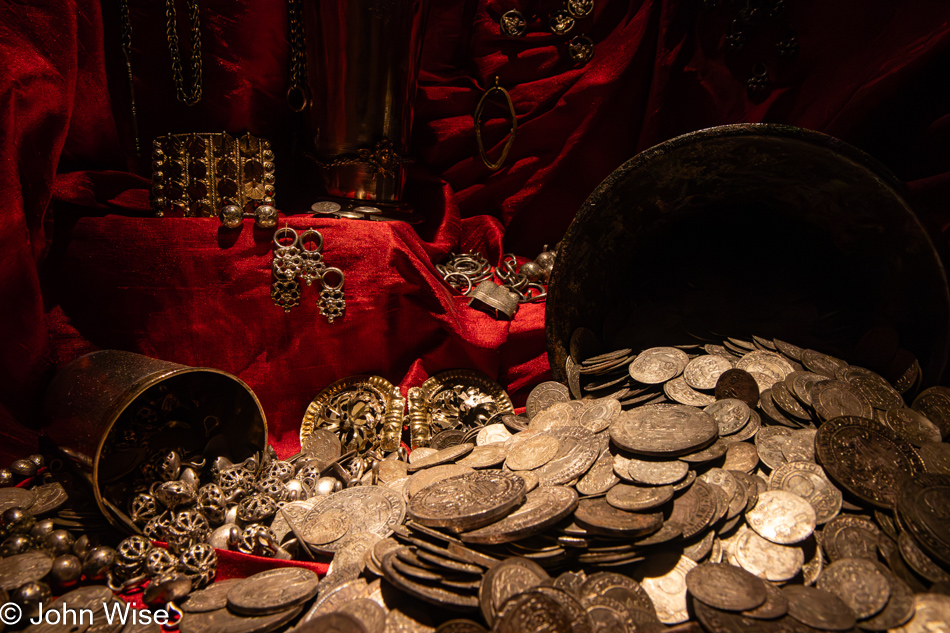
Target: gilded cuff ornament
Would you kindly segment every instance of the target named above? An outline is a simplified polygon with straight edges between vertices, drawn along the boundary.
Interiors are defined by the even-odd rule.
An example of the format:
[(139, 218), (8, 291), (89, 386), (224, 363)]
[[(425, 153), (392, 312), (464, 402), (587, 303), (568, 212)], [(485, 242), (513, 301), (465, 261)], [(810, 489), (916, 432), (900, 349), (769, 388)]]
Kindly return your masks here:
[(275, 172), (274, 155), (270, 142), (247, 133), (239, 138), (223, 133), (179, 134), (162, 136), (153, 140), (151, 204), (159, 217), (168, 212), (180, 213), (186, 217), (219, 217), (227, 228), (237, 228), (245, 217), (253, 217), (258, 227), (269, 228), (276, 227), (278, 212), (274, 205), (275, 187)]

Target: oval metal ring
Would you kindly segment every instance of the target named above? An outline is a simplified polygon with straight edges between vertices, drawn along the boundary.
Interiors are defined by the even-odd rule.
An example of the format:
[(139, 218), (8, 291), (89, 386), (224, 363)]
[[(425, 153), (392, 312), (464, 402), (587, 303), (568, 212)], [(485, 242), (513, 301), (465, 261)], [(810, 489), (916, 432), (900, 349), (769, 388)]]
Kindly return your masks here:
[[(323, 237), (321, 233), (313, 229), (308, 229), (298, 237), (301, 250), (307, 252), (313, 253), (314, 252), (318, 253), (322, 252), (323, 244)], [(315, 248), (311, 249), (307, 248), (307, 242), (313, 240), (316, 244)]]
[[(508, 91), (499, 85), (497, 75), (494, 84), (483, 94), (477, 105), (474, 116), (474, 124), (479, 155), (484, 164), (492, 171), (502, 168), (515, 139), (517, 127), (517, 116), (512, 99)], [(508, 139), (504, 146), (500, 158), (496, 163), (491, 161), (485, 149), (481, 129), (481, 119), (488, 97), (495, 91), (500, 92), (504, 97), (509, 110), (511, 123)]]
[[(445, 279), (448, 284), (466, 296), (470, 292), (473, 286), (471, 278), (463, 273), (455, 272), (446, 275)], [(459, 285), (455, 284), (450, 280), (454, 278), (456, 279), (461, 278), (467, 287), (463, 290)]]
[[(338, 268), (330, 267), (323, 270), (320, 275), (321, 280), (326, 287), (332, 290), (338, 290), (344, 286), (344, 272)], [(327, 281), (327, 276), (331, 274), (339, 274), (339, 282), (335, 285), (330, 285)]]
[[(299, 245), (299, 236), (294, 229), (285, 226), (285, 227), (279, 229), (275, 232), (273, 240), (276, 248), (282, 248)], [(290, 244), (281, 243), (281, 240), (286, 236), (292, 236), (293, 240)]]

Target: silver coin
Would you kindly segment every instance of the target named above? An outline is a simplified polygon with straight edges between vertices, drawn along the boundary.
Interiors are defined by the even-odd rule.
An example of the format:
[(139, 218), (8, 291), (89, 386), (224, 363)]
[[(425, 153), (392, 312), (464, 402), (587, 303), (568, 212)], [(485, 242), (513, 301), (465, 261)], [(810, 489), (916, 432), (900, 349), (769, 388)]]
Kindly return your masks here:
[(779, 465), (772, 473), (769, 480), (769, 490), (783, 490), (794, 494), (806, 500), (815, 510), (817, 525), (823, 525), (839, 514), (841, 509), (842, 499), (842, 493), (830, 481), (822, 468), (816, 464), (808, 462), (790, 462)]
[(214, 582), (206, 588), (189, 594), (187, 598), (180, 606), (182, 610), (187, 613), (200, 613), (212, 611), (225, 608), (227, 605), (227, 595), (231, 588), (245, 580), (243, 579), (230, 579)]
[(865, 398), (848, 383), (836, 380), (829, 380), (814, 384), (812, 391), (812, 405), (819, 416), (824, 421), (843, 416), (856, 416), (866, 418), (872, 418), (872, 408)]
[(809, 502), (795, 494), (782, 490), (770, 490), (758, 495), (758, 499), (755, 506), (745, 514), (749, 526), (761, 536), (777, 544), (786, 545), (797, 543), (805, 540), (813, 533), (816, 526), (816, 512)]
[(28, 552), (0, 559), (0, 589), (8, 591), (18, 588), (26, 583), (40, 580), (48, 574), (52, 568), (53, 558), (44, 551), (28, 551)]
[(689, 618), (686, 597), (687, 592), (686, 575), (695, 567), (697, 563), (682, 555), (674, 567), (662, 575), (644, 577), (640, 584), (650, 597), (656, 609), (656, 614), (661, 622), (668, 625), (686, 622)]
[(720, 435), (729, 435), (737, 432), (745, 426), (748, 422), (750, 417), (751, 411), (748, 405), (743, 401), (733, 398), (725, 398), (717, 401), (705, 407), (703, 411), (712, 416), (717, 423)]
[(794, 371), (793, 366), (783, 357), (773, 351), (751, 351), (736, 362), (736, 368), (746, 371), (755, 377), (761, 391), (770, 388), (774, 383), (785, 380), (788, 375)]
[(412, 498), (408, 507), (408, 515), (419, 524), (436, 527), (444, 527), (457, 532), (471, 530), (495, 521), (521, 502), (525, 495), (525, 481), (513, 474), (495, 470), (484, 470), (443, 480), (426, 488)]
[(318, 576), (310, 570), (298, 567), (287, 567), (264, 571), (249, 577), (229, 589), (227, 596), (228, 608), (237, 613), (249, 615), (267, 615), (287, 610), (302, 604), (316, 595), (318, 587)]
[[(558, 440), (558, 453), (548, 462), (536, 470), (541, 486), (566, 484), (586, 473), (594, 463), (601, 452), (601, 447), (597, 444), (601, 436), (596, 436), (584, 427), (578, 426), (558, 427), (545, 432)], [(602, 440), (606, 441), (605, 435)]]
[(564, 486), (542, 486), (528, 493), (523, 504), (501, 520), (476, 530), (463, 533), (460, 537), (462, 541), (467, 542), (488, 544), (503, 543), (519, 540), (538, 533), (569, 515), (577, 507), (578, 497), (576, 491)]
[(715, 398), (713, 395), (700, 392), (688, 385), (683, 377), (679, 376), (664, 383), (663, 388), (664, 393), (669, 399), (681, 404), (699, 407), (705, 407), (715, 402)]
[(558, 402), (567, 402), (570, 398), (569, 388), (559, 382), (549, 381), (540, 384), (533, 388), (527, 399), (526, 406), (526, 414), (529, 419), (533, 419), (538, 413)]
[[(341, 511), (350, 519), (350, 532), (370, 532), (382, 538), (389, 536), (392, 532), (393, 528), (403, 523), (406, 511), (406, 505), (402, 497), (391, 490), (377, 486), (357, 486), (337, 492), (317, 502), (307, 518), (307, 522), (318, 521), (322, 514), (331, 510)], [(336, 550), (338, 541), (318, 546), (321, 551), (331, 552)]]
[(29, 509), (36, 499), (36, 495), (31, 491), (24, 488), (9, 487), (7, 488), (0, 488), (0, 513), (12, 508)]
[(681, 350), (671, 347), (658, 347), (648, 349), (640, 353), (631, 363), (629, 367), (629, 373), (632, 378), (643, 384), (659, 384), (674, 378), (683, 372), (689, 361), (687, 354)]
[(675, 455), (693, 452), (713, 442), (718, 435), (718, 426), (711, 416), (697, 409), (683, 405), (645, 405), (624, 413), (609, 428), (610, 438), (619, 446), (634, 453), (649, 455)]
[(513, 446), (510, 450), (505, 462), (506, 467), (512, 470), (533, 470), (546, 464), (558, 454), (559, 442), (556, 437), (546, 434), (538, 434), (529, 437)]
[(759, 536), (756, 532), (743, 526), (735, 537), (734, 549), (731, 557), (738, 566), (763, 579), (775, 582), (782, 582), (792, 579), (801, 571), (804, 561), (804, 554), (801, 548), (776, 544)]
[(710, 390), (714, 389), (719, 378), (723, 372), (733, 368), (733, 362), (720, 355), (704, 355), (691, 360), (684, 371), (685, 382), (692, 388), (700, 390)]

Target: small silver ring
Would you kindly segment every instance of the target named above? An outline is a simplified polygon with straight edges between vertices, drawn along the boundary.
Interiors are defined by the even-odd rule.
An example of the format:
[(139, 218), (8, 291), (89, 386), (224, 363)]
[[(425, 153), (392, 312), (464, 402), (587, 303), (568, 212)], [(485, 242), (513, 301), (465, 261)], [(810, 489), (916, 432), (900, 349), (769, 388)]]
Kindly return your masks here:
[[(466, 296), (470, 292), (473, 286), (473, 281), (469, 276), (459, 272), (453, 272), (446, 275), (445, 279), (448, 284)], [(467, 285), (465, 290), (449, 281), (453, 278), (460, 278), (464, 280)]]
[[(275, 232), (273, 240), (276, 248), (284, 248), (298, 246), (299, 248), (299, 236), (296, 231), (292, 228), (286, 226), (279, 229)], [(287, 234), (293, 235), (293, 242), (289, 245), (283, 244), (280, 240)]]
[[(332, 290), (338, 290), (342, 288), (344, 284), (344, 275), (343, 271), (335, 267), (329, 267), (320, 272), (321, 280), (326, 287)], [(339, 274), (340, 279), (338, 284), (334, 286), (327, 283), (326, 279), (327, 275), (332, 273)]]
[[(318, 253), (322, 252), (323, 246), (323, 237), (321, 233), (313, 229), (308, 229), (298, 236), (300, 250), (309, 253)], [(306, 248), (307, 241), (312, 238), (315, 243), (316, 241), (316, 247), (312, 249)]]

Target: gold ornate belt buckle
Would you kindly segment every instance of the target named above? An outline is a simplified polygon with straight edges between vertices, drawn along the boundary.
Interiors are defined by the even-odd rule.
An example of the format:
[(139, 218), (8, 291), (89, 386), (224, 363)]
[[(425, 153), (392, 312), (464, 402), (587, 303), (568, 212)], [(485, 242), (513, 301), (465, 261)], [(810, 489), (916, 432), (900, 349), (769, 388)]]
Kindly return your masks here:
[(159, 217), (168, 212), (190, 217), (220, 217), (223, 224), (229, 228), (240, 227), (243, 217), (254, 217), (257, 225), (267, 229), (276, 226), (278, 211), (274, 205), (275, 187), (274, 155), (269, 141), (246, 133), (239, 138), (222, 133), (207, 133), (171, 134), (153, 140), (151, 204)]

